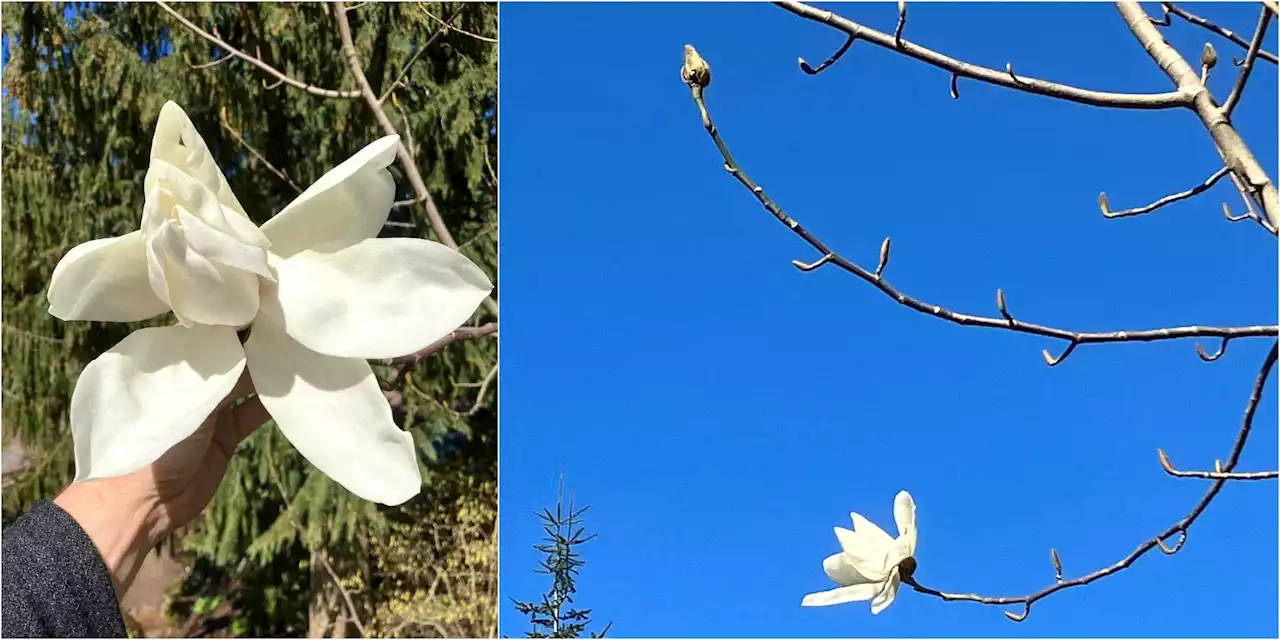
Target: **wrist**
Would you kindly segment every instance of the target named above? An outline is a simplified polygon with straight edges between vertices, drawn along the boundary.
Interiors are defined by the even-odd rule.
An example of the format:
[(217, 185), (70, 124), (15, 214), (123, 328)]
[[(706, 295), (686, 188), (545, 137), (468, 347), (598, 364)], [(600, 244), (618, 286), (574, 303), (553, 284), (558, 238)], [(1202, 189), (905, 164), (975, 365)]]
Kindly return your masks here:
[(127, 477), (109, 478), (71, 484), (53, 501), (76, 521), (94, 543), (105, 563), (117, 592), (117, 598), (123, 598), (145, 557), (164, 535), (164, 524), (157, 500), (124, 481)]

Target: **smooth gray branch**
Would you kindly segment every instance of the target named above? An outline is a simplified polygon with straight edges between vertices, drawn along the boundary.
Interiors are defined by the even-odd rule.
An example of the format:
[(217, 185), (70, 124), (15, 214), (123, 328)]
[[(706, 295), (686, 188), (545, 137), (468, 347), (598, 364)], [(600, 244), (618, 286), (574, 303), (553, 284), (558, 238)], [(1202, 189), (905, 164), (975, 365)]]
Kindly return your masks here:
[[(785, 1), (774, 4), (801, 17), (830, 26), (847, 34), (850, 38), (863, 40), (884, 48), (896, 51), (936, 67), (951, 72), (954, 76), (971, 78), (991, 84), (1040, 95), (1096, 106), (1135, 109), (1162, 109), (1188, 106), (1193, 96), (1185, 90), (1156, 94), (1131, 94), (1107, 92), (1084, 89), (1021, 75), (1014, 76), (1006, 70), (990, 69), (958, 60), (887, 33), (875, 30), (828, 11), (818, 9), (800, 2)], [(955, 95), (955, 77), (951, 84)]]

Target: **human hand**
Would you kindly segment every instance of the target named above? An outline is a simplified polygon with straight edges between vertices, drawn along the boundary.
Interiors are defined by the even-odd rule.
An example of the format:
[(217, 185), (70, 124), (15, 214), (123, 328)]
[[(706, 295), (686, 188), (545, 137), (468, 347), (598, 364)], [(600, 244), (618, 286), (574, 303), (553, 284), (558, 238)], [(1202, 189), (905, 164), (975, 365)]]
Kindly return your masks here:
[[(119, 598), (123, 597), (147, 553), (170, 532), (196, 518), (208, 505), (220, 484), (238, 444), (271, 418), (255, 394), (252, 382), (246, 370), (230, 394), (193, 434), (170, 449), (152, 464), (126, 475), (71, 484), (53, 501), (78, 522), (99, 549), (110, 572)], [(251, 396), (238, 406), (235, 401)]]

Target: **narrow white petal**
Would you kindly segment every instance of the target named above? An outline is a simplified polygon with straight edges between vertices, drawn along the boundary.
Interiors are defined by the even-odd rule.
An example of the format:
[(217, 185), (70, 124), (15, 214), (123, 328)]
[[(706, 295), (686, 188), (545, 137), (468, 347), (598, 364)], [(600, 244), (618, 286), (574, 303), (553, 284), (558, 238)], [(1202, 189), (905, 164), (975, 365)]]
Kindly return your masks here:
[(218, 201), (240, 214), (242, 218), (233, 223), (242, 230), (245, 224), (255, 227), (232, 192), (222, 172), (187, 115), (176, 103), (169, 101), (162, 108), (157, 122), (150, 154), (150, 160), (161, 159), (180, 168), (200, 181), (216, 195)]
[(234, 329), (227, 327), (188, 327), (171, 326), (139, 329), (90, 363), (81, 373), (71, 399), (70, 418), (75, 450), (76, 481), (127, 474), (155, 461), (171, 447), (191, 435), (234, 387), (245, 366), (245, 356)]
[(374, 359), (397, 357), (414, 352), (438, 340), (465, 323), (493, 287), (485, 274), (462, 254), (439, 243), (413, 238), (369, 239), (335, 253), (303, 252), (276, 264), (278, 286), (262, 300), (263, 313), (276, 319), (290, 336), (311, 349), (332, 356)]
[(50, 314), (62, 320), (86, 320), (112, 322), (140, 321), (167, 312), (169, 306), (151, 291), (148, 285), (148, 273), (143, 235), (138, 231), (124, 236), (95, 240), (74, 247), (59, 261), (49, 282), (48, 297)]
[[(158, 158), (153, 159), (144, 180), (144, 187), (147, 198), (146, 206), (155, 210), (163, 216), (173, 217), (179, 207), (208, 226), (244, 244), (264, 249), (271, 246), (265, 235), (245, 214), (226, 205), (217, 198), (215, 191), (180, 167)], [(150, 211), (145, 211), (142, 227), (148, 234), (154, 227), (157, 216)]]
[(913, 498), (907, 491), (903, 490), (896, 495), (894, 503), (894, 515), (899, 535), (902, 536), (915, 529), (916, 507)]
[(882, 585), (877, 583), (868, 583), (842, 587), (831, 590), (806, 595), (801, 602), (802, 606), (828, 606), (872, 599), (882, 590)]
[(299, 452), (320, 470), (358, 496), (387, 505), (401, 504), (420, 492), (421, 481), (412, 436), (394, 424), (390, 407), (366, 361), (326, 356), (307, 349), (290, 338), (265, 318), (255, 323), (245, 346), (249, 372), (261, 401), (280, 429)]
[(259, 279), (253, 273), (211, 262), (190, 247), (184, 228), (174, 221), (167, 221), (157, 232), (146, 239), (152, 290), (168, 302), (177, 317), (185, 324), (224, 325), (238, 327), (250, 323), (257, 314), (259, 303)]
[(845, 586), (873, 582), (857, 570), (847, 556), (842, 553), (837, 553), (826, 558), (823, 563), (823, 567), (828, 577), (838, 584)]
[(337, 250), (376, 236), (387, 219), (395, 193), (394, 180), (386, 169), (396, 159), (399, 137), (392, 135), (375, 141), (324, 175), (281, 211), (262, 226), (262, 231), (271, 242), (273, 254), (287, 258), (305, 250)]
[(872, 602), (872, 611), (873, 615), (877, 615), (882, 611), (892, 604), (895, 599), (901, 583), (900, 575), (898, 569), (895, 567), (890, 574), (887, 581), (882, 585), (882, 589), (875, 596)]
[(854, 531), (836, 527), (835, 531), (847, 560), (857, 571), (872, 581), (883, 581), (887, 577), (890, 567), (885, 564), (887, 556), (894, 545), (894, 539), (858, 514), (852, 513), (852, 518), (856, 527)]

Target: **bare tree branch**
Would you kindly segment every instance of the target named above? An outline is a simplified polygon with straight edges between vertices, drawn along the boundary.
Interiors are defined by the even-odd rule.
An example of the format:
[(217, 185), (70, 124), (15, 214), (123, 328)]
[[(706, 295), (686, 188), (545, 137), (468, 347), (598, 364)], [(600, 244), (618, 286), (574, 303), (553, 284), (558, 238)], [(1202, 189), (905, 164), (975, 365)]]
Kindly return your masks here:
[(1235, 480), (1254, 480), (1275, 479), (1280, 476), (1280, 472), (1276, 471), (1248, 472), (1227, 472), (1221, 470), (1221, 460), (1217, 461), (1217, 471), (1188, 471), (1175, 469), (1163, 449), (1158, 449), (1158, 454), (1161, 466), (1168, 474), (1177, 477), (1184, 477), (1208, 479)]
[(1242, 96), (1243, 92), (1260, 52), (1272, 14), (1269, 10), (1264, 8), (1261, 12), (1255, 32), (1248, 49), (1238, 78), (1222, 107), (1223, 114), (1229, 118)]
[[(1161, 7), (1165, 14), (1165, 20), (1154, 23), (1164, 26), (1169, 26), (1169, 15), (1175, 15), (1184, 20), (1213, 32), (1246, 49), (1250, 46), (1249, 42), (1232, 31), (1217, 25), (1197, 15), (1191, 13), (1171, 3), (1162, 2)], [(1280, 62), (1274, 54), (1264, 51), (1259, 51), (1258, 57), (1274, 64)]]
[(422, 4), (415, 3), (418, 8), (429, 17), (442, 25), (445, 30), (452, 30), (483, 42), (492, 43), (496, 44), (499, 40), (470, 32), (450, 24), (451, 21), (446, 21), (439, 18), (434, 15)]
[[(1277, 360), (1277, 346), (1273, 345), (1256, 378), (1246, 409), (1243, 422), (1230, 455), (1219, 474), (1228, 477), (1217, 477), (1206, 493), (1188, 514), (1153, 538), (1144, 542), (1119, 562), (1075, 579), (1059, 581), (1051, 586), (1029, 595), (1010, 597), (997, 597), (943, 592), (920, 585), (913, 577), (904, 578), (903, 582), (910, 585), (918, 592), (948, 600), (961, 600), (990, 605), (1023, 605), (1023, 611), (1019, 614), (1005, 612), (1013, 621), (1022, 621), (1029, 612), (1032, 604), (1060, 590), (1085, 585), (1128, 568), (1139, 558), (1157, 547), (1168, 556), (1174, 554), (1185, 544), (1188, 530), (1229, 480), (1238, 479), (1231, 473), (1237, 463), (1246, 443), (1256, 411), (1270, 373)], [(1164, 541), (1178, 535), (1178, 540), (1172, 548)]]
[(386, 364), (400, 364), (417, 362), (439, 351), (445, 347), (455, 342), (472, 339), (496, 333), (498, 329), (498, 323), (490, 322), (476, 327), (462, 327), (454, 331), (437, 341), (412, 354), (383, 361)]
[(1055, 357), (1045, 351), (1043, 355), (1050, 367), (1059, 364), (1080, 344), (1163, 340), (1194, 337), (1238, 338), (1243, 337), (1274, 337), (1280, 334), (1280, 326), (1217, 327), (1193, 326), (1136, 331), (1078, 332), (1020, 321), (1008, 312), (1003, 291), (998, 292), (997, 299), (1001, 318), (963, 314), (912, 297), (898, 290), (883, 279), (883, 272), (889, 261), (889, 241), (882, 245), (880, 261), (876, 271), (872, 272), (852, 262), (835, 252), (777, 205), (759, 185), (754, 182), (736, 162), (720, 135), (710, 116), (703, 95), (704, 88), (695, 83), (689, 83), (693, 98), (701, 113), (704, 126), (722, 155), (726, 170), (750, 191), (767, 211), (821, 254), (821, 259), (811, 264), (795, 261), (795, 266), (804, 271), (811, 271), (827, 264), (833, 264), (869, 283), (897, 302), (916, 311), (962, 325), (987, 327), (1066, 340), (1068, 345), (1061, 355)]
[(1212, 95), (1200, 79), (1197, 73), (1163, 37), (1139, 4), (1130, 0), (1123, 0), (1115, 4), (1128, 27), (1149, 55), (1181, 91), (1188, 92), (1193, 96), (1190, 106), (1209, 133), (1226, 166), (1230, 167), (1260, 204), (1271, 229), (1275, 229), (1280, 221), (1280, 196), (1274, 183), (1254, 156), (1230, 122), (1228, 115), (1216, 104)]
[[(334, 2), (336, 20), (344, 54), (360, 89), (359, 94), (364, 97), (379, 124), (387, 135), (400, 135), (388, 118), (378, 97), (374, 92), (365, 74), (353, 41), (349, 22), (342, 1)], [(397, 154), (415, 195), (422, 202), (426, 216), (440, 243), (454, 249), (458, 246), (444, 222), (411, 155), (403, 143), (398, 143)], [(490, 297), (484, 300), (484, 306), (493, 316), (498, 316), (498, 304)]]
[[(817, 9), (801, 2), (785, 1), (774, 4), (803, 18), (831, 26), (847, 34), (850, 38), (863, 40), (884, 48), (896, 51), (936, 67), (949, 71), (955, 76), (971, 78), (991, 84), (1040, 95), (1096, 106), (1136, 109), (1162, 109), (1188, 106), (1193, 97), (1190, 92), (1182, 89), (1172, 92), (1156, 94), (1131, 94), (1104, 92), (1079, 88), (1020, 75), (1015, 77), (1009, 70), (1001, 71), (967, 63), (865, 26), (828, 11)], [(953, 78), (953, 95), (955, 83)]]
[(155, 4), (174, 17), (177, 21), (197, 35), (209, 42), (225, 50), (230, 54), (255, 66), (274, 77), (280, 82), (320, 97), (351, 99), (361, 97), (361, 91), (335, 90), (321, 88), (290, 77), (264, 62), (259, 58), (249, 55), (230, 45), (220, 38), (207, 32), (188, 20), (162, 0), (155, 0)]
[(1108, 218), (1114, 218), (1134, 216), (1148, 213), (1166, 205), (1195, 196), (1209, 189), (1218, 181), (1230, 173), (1230, 168), (1224, 167), (1217, 171), (1202, 183), (1188, 190), (1163, 197), (1150, 204), (1136, 208), (1117, 211), (1111, 211), (1109, 201), (1105, 192), (1099, 195), (1099, 203), (1103, 215)]

